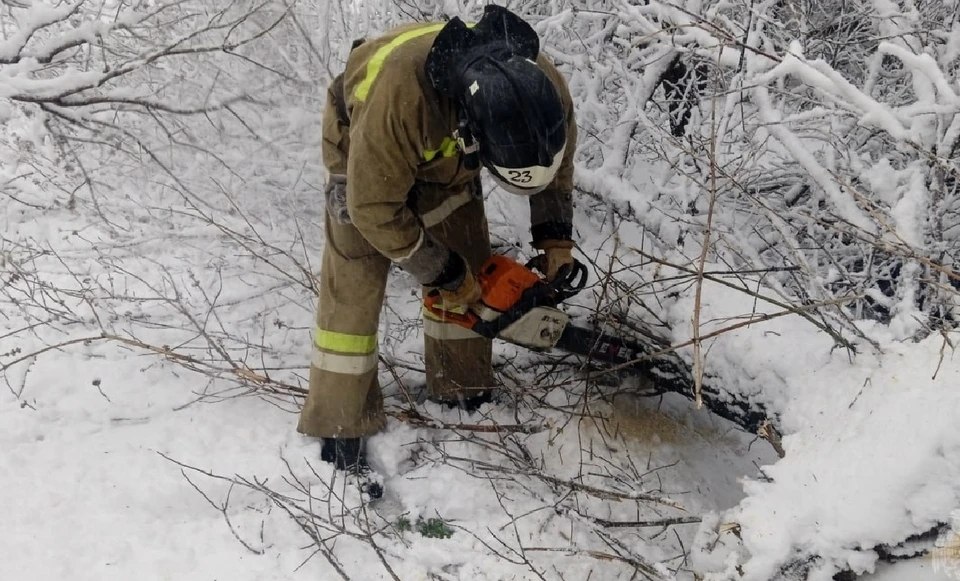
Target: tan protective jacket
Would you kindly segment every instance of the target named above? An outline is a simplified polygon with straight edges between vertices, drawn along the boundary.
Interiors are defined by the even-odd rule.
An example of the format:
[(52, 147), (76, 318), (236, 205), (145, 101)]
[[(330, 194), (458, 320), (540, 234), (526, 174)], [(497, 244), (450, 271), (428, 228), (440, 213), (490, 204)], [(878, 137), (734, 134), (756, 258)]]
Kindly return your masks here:
[[(435, 91), (426, 76), (425, 61), (435, 38), (444, 24), (413, 24), (399, 27), (357, 46), (349, 56), (343, 78), (348, 127), (331, 115), (325, 116), (323, 128), (323, 160), (330, 174), (347, 177), (347, 204), (351, 220), (364, 237), (381, 253), (392, 260), (401, 262), (411, 257), (423, 240), (422, 225), (417, 215), (433, 209), (420, 207), (410, 197), (413, 190), (434, 205), (454, 194), (470, 189), (480, 170), (465, 170), (453, 133), (459, 120), (453, 102)], [(567, 118), (567, 145), (564, 158), (554, 181), (543, 192), (530, 197), (533, 243), (546, 239), (570, 238), (572, 217), (573, 159), (577, 135), (572, 102), (566, 82), (554, 66), (541, 54), (537, 61), (558, 89)]]

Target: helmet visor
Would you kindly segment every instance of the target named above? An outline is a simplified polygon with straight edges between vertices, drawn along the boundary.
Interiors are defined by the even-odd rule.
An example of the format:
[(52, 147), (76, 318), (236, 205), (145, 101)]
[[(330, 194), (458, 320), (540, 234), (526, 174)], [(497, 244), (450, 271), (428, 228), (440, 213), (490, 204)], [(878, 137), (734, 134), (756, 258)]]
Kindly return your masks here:
[(543, 191), (554, 179), (562, 161), (565, 147), (561, 147), (559, 151), (555, 154), (549, 166), (534, 165), (525, 167), (504, 167), (488, 162), (487, 167), (496, 183), (502, 188), (508, 192), (515, 195), (530, 196)]

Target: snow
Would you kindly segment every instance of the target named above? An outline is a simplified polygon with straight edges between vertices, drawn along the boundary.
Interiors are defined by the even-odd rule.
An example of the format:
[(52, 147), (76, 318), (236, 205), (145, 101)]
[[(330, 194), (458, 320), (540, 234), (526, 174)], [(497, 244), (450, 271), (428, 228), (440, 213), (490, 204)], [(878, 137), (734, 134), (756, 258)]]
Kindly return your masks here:
[[(829, 560), (824, 580), (841, 569), (832, 568), (838, 563), (858, 572), (873, 570), (874, 562), (854, 551), (889, 542), (889, 530), (918, 535), (935, 527), (960, 503), (956, 483), (960, 481), (960, 438), (955, 429), (960, 396), (954, 388), (960, 375), (960, 366), (949, 350), (940, 363), (943, 337), (931, 337), (917, 344), (890, 344), (882, 359), (861, 353), (853, 366), (841, 356), (827, 356), (827, 350), (814, 339), (797, 342), (798, 330), (768, 329), (763, 346), (728, 341), (712, 359), (716, 362), (728, 348), (763, 353), (784, 352), (779, 343), (794, 344), (791, 359), (767, 359), (766, 374), (787, 378), (781, 393), (785, 407), (785, 428), (796, 433), (783, 439), (787, 457), (762, 470), (772, 482), (750, 481), (746, 484), (747, 498), (725, 517), (742, 524), (743, 546), (753, 557), (745, 568), (745, 579), (770, 579), (800, 546)], [(758, 378), (767, 388), (762, 399), (771, 400), (772, 383)]]
[(61, 21), (76, 11), (76, 5), (64, 4), (58, 7), (46, 6), (38, 4), (30, 7), (28, 12), (21, 14), (22, 21), (18, 22), (19, 26), (16, 33), (0, 42), (0, 61), (13, 61), (17, 58), (33, 34), (51, 24)]
[[(0, 468), (5, 496), (0, 508), (5, 516), (5, 559), (0, 562), (0, 579), (168, 579), (173, 578), (298, 579), (325, 578), (333, 572), (316, 557), (298, 569), (312, 551), (303, 549), (306, 539), (260, 495), (236, 488), (229, 497), (229, 516), (239, 538), (264, 555), (252, 555), (231, 533), (222, 516), (191, 487), (187, 476), (217, 504), (227, 501), (227, 485), (187, 470), (185, 475), (174, 461), (223, 475), (265, 479), (287, 495), (293, 492), (283, 482), (290, 461), (298, 477), (319, 489), (332, 473), (317, 461), (318, 445), (294, 433), (295, 416), (256, 398), (232, 399), (215, 403), (193, 403), (203, 380), (178, 377), (167, 364), (143, 374), (137, 359), (115, 354), (97, 360), (63, 357), (22, 396), (30, 404), (22, 409), (8, 392), (3, 394), (0, 443), (5, 451)], [(387, 475), (387, 489), (403, 500), (395, 513), (429, 518), (439, 514), (454, 526), (476, 532), (489, 545), (505, 535), (505, 544), (567, 548), (565, 538), (575, 525), (548, 514), (526, 519), (519, 516), (541, 504), (561, 501), (545, 489), (545, 499), (497, 499), (497, 484), (476, 476), (469, 467), (438, 462), (430, 441), (443, 436), (444, 454), (466, 456), (477, 462), (495, 459), (476, 443), (392, 422), (388, 430), (373, 440), (374, 459)], [(459, 531), (449, 540), (383, 538), (384, 549), (401, 578), (425, 579), (427, 574), (453, 570), (476, 579), (500, 579), (509, 574), (522, 575), (523, 567), (505, 563), (466, 531)], [(345, 539), (336, 544), (340, 564), (371, 579), (386, 578), (362, 544)], [(573, 436), (560, 438), (553, 432), (526, 440), (532, 450), (547, 450), (549, 436), (562, 454), (576, 454)], [(705, 457), (687, 448), (683, 471), (711, 472), (718, 462)], [(401, 475), (401, 469), (416, 447), (424, 445), (428, 461)], [(516, 531), (498, 503), (503, 501), (520, 520)], [(589, 562), (563, 564), (571, 574), (592, 568)], [(722, 457), (730, 453), (714, 442), (697, 442)], [(729, 481), (727, 496), (737, 497), (735, 481)], [(665, 461), (675, 453), (650, 449)], [(104, 395), (89, 382), (96, 375)], [(309, 461), (319, 473), (317, 478), (305, 465)], [(429, 414), (442, 415), (438, 408), (427, 406)], [(678, 480), (696, 481), (686, 474)], [(722, 485), (713, 478), (712, 490)]]
[[(902, 47), (889, 42), (881, 42), (878, 47), (879, 53), (896, 57), (913, 70), (923, 74), (918, 75), (914, 86), (920, 101), (938, 101), (955, 106), (960, 105), (960, 99), (947, 81), (936, 60), (930, 54), (912, 54)], [(929, 81), (933, 86), (920, 84), (920, 78)], [(937, 90), (934, 95), (933, 87)]]
[[(840, 321), (836, 306), (789, 315), (776, 303), (801, 304), (780, 278), (762, 272), (704, 280), (700, 315), (703, 350), (706, 376), (722, 393), (766, 408), (779, 429), (785, 454), (678, 396), (638, 397), (636, 380), (593, 376), (560, 354), (534, 354), (501, 342), (494, 351), (502, 399), (470, 415), (424, 401), (418, 289), (408, 275), (393, 272), (381, 321), (381, 379), (390, 416), (387, 429), (370, 440), (371, 460), (385, 480), (386, 498), (365, 504), (354, 484), (319, 460), (319, 443), (294, 431), (306, 375), (322, 229), (319, 87), (283, 84), (316, 76), (315, 61), (277, 81), (287, 92), (266, 112), (250, 104), (170, 124), (191, 146), (175, 148), (167, 133), (131, 116), (128, 127), (142, 140), (123, 155), (83, 146), (75, 159), (61, 159), (48, 114), (9, 99), (12, 95), (50, 96), (94, 84), (102, 73), (66, 70), (62, 76), (36, 79), (37, 63), (27, 60), (0, 68), (0, 494), (0, 580), (305, 579), (501, 580), (506, 579), (702, 579), (706, 581), (827, 580), (848, 569), (872, 581), (956, 579), (956, 560), (928, 555), (888, 565), (875, 550), (939, 528), (940, 539), (954, 539), (960, 505), (960, 373), (955, 332), (923, 333), (932, 321), (917, 305), (919, 286), (903, 285), (890, 297), (873, 288), (861, 289), (889, 307), (889, 321), (858, 320), (841, 325), (855, 355), (814, 325)], [(614, 59), (555, 42), (548, 49), (569, 74), (584, 132), (576, 217), (579, 258), (588, 262), (596, 284), (612, 271), (615, 285), (594, 284), (568, 306), (578, 323), (624, 310), (684, 346), (693, 336), (693, 279), (669, 264), (691, 266), (700, 253), (706, 206), (695, 162), (658, 125), (664, 118), (637, 98), (655, 93), (653, 67), (638, 75), (625, 64), (674, 53), (662, 44)], [(894, 140), (951, 147), (957, 136), (956, 92), (943, 64), (957, 49), (953, 32), (942, 56), (910, 50), (906, 39), (882, 43), (876, 53), (894, 56), (916, 76), (908, 102), (890, 104), (794, 46), (776, 62), (748, 50), (741, 94), (722, 103), (718, 160), (724, 170), (741, 164), (779, 177), (788, 158), (821, 188), (828, 212), (924, 257), (931, 248), (929, 218), (935, 206), (926, 158), (904, 158), (901, 151), (864, 149), (851, 165), (879, 208), (864, 204), (842, 181), (844, 124), (868, 126)], [(634, 20), (557, 10), (539, 23), (541, 35), (561, 36), (580, 26), (589, 51), (614, 31), (656, 36), (663, 21), (678, 23), (676, 46), (737, 70), (742, 48), (724, 48), (716, 28), (699, 25), (686, 9), (613, 3)], [(760, 261), (757, 207), (738, 205), (740, 193), (721, 188), (708, 272), (728, 273), (737, 259)], [(529, 258), (527, 201), (489, 188), (487, 207), (497, 249)], [(820, 273), (784, 215), (768, 219), (784, 255), (826, 287), (851, 275), (834, 264)], [(31, 25), (55, 21), (73, 7), (37, 7), (0, 46), (0, 61), (19, 55)], [(803, 83), (822, 103), (792, 111), (779, 100), (787, 80)], [(764, 123), (743, 142), (735, 142), (745, 97)], [(918, 15), (904, 14), (882, 24), (891, 39)], [(357, 26), (376, 28), (377, 12), (357, 3)], [(838, 138), (827, 146), (800, 129), (816, 124)], [(927, 276), (919, 259), (901, 264), (908, 281)], [(441, 520), (446, 538), (427, 537), (417, 526)], [(141, 95), (133, 84), (105, 87), (101, 95)], [(264, 68), (230, 75), (269, 86)], [(681, 524), (615, 527), (612, 523), (687, 519)], [(81, 39), (110, 27), (89, 25), (60, 37)], [(770, 44), (759, 25), (748, 34), (751, 47)], [(727, 17), (723, 3), (707, 8), (719, 24)], [(803, 304), (829, 298), (811, 286)], [(299, 52), (283, 47), (283, 60), (296, 66)], [(894, 3), (875, 3), (895, 16)], [(97, 189), (75, 187), (88, 177)]]

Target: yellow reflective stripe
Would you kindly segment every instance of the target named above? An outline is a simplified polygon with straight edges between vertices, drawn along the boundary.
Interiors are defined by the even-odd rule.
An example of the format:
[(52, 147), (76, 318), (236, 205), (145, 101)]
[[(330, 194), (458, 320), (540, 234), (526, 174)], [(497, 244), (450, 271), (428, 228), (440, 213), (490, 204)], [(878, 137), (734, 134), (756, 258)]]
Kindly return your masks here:
[(444, 23), (430, 25), (405, 32), (399, 35), (386, 45), (377, 50), (367, 64), (367, 73), (362, 82), (357, 85), (354, 92), (354, 96), (360, 101), (364, 101), (367, 97), (373, 83), (380, 72), (387, 57), (396, 49), (403, 44), (409, 41), (424, 35), (441, 30), (445, 24)]
[(423, 153), (423, 159), (428, 162), (431, 161), (439, 154), (444, 158), (454, 157), (457, 153), (458, 147), (458, 142), (450, 137), (444, 137), (444, 138), (439, 148), (434, 150), (425, 150)]
[(353, 355), (367, 355), (373, 353), (377, 350), (378, 339), (376, 334), (370, 335), (356, 335), (332, 331), (316, 328), (314, 332), (314, 342), (317, 348), (324, 350)]

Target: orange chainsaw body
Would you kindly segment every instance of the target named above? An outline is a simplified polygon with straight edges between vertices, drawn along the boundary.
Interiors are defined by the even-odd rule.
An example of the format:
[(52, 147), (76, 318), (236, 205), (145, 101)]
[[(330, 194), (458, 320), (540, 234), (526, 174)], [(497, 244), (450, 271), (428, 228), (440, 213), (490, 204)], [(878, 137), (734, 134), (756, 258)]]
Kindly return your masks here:
[[(505, 312), (520, 301), (525, 290), (543, 282), (542, 278), (532, 270), (513, 259), (502, 255), (492, 255), (484, 264), (476, 275), (482, 291), (481, 301), (483, 305), (498, 312)], [(470, 328), (480, 320), (480, 316), (473, 312), (454, 311), (445, 309), (442, 298), (436, 293), (431, 293), (423, 300), (426, 311), (436, 318)]]
[(500, 255), (492, 255), (485, 263), (478, 273), (478, 278), (482, 291), (482, 302), (487, 306), (497, 311), (504, 312), (519, 302), (524, 291), (542, 282), (540, 276), (522, 264), (508, 257)]

